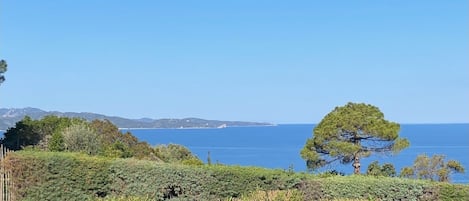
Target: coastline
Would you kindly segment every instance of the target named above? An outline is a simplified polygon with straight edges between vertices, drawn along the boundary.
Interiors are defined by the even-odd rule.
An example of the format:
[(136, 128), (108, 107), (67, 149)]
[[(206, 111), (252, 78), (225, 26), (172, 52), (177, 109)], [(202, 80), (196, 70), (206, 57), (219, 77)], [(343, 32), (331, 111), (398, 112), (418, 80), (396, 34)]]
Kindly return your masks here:
[(216, 127), (189, 127), (171, 128), (163, 128), (159, 127), (155, 128), (117, 128), (120, 130), (146, 130), (163, 129), (175, 129), (179, 130), (188, 129), (220, 129), (231, 128), (248, 127), (267, 127), (278, 126), (278, 124), (272, 124), (270, 125), (257, 125), (239, 126), (234, 126)]

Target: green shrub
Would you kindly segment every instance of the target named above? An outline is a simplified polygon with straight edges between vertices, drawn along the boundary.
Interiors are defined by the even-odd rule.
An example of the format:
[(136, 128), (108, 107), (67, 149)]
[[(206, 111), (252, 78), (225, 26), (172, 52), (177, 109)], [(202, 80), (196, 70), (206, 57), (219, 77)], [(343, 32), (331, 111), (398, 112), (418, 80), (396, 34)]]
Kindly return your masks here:
[(214, 181), (209, 171), (205, 171), (202, 167), (167, 164), (162, 164), (153, 162), (130, 159), (125, 160), (121, 159), (113, 162), (109, 169), (110, 176), (113, 180), (111, 186), (111, 190), (115, 196), (148, 196), (156, 200), (160, 200), (172, 198), (178, 198), (202, 200), (212, 198), (208, 189), (206, 189), (207, 183), (213, 183)]
[(17, 199), (22, 200), (88, 200), (97, 197), (103, 197), (108, 194), (110, 180), (108, 176), (107, 169), (109, 162), (106, 158), (91, 157), (80, 154), (65, 153), (27, 152), (20, 152), (18, 153), (12, 153), (7, 157), (5, 161), (7, 168), (11, 170), (14, 183), (12, 192)]
[(147, 197), (138, 197), (124, 196), (114, 197), (110, 196), (110, 197), (103, 198), (99, 198), (95, 201), (153, 201), (154, 199)]
[(100, 150), (101, 146), (101, 139), (98, 133), (91, 129), (85, 122), (80, 124), (74, 124), (65, 129), (63, 133), (63, 138), (65, 149), (72, 152), (81, 152), (92, 155), (97, 155)]
[(369, 177), (352, 175), (354, 176), (340, 177), (340, 176), (321, 179), (320, 180), (326, 199), (342, 198), (355, 199), (389, 200), (419, 200), (424, 194), (424, 190), (430, 187), (431, 183), (416, 180), (382, 177)]
[(209, 189), (211, 189), (219, 195), (216, 196), (227, 197), (238, 197), (244, 194), (257, 190), (281, 190), (290, 189), (300, 183), (304, 175), (298, 174), (293, 175), (283, 170), (276, 170), (253, 167), (227, 166), (219, 165), (213, 165), (211, 166), (206, 166), (205, 168), (212, 171), (216, 182), (209, 184)]
[(269, 191), (261, 190), (255, 191), (246, 195), (244, 195), (239, 198), (231, 198), (227, 200), (230, 201), (301, 201), (305, 200), (302, 195), (298, 190), (292, 189), (294, 190), (273, 190)]
[(318, 180), (304, 180), (295, 187), (302, 193), (302, 197), (306, 200), (321, 200), (325, 198), (324, 191), (323, 193), (323, 188), (321, 184)]
[(441, 200), (454, 201), (465, 201), (469, 200), (469, 186), (467, 185), (457, 185), (445, 183), (440, 183), (438, 184), (439, 190), (439, 199)]
[(155, 155), (159, 158), (165, 162), (172, 163), (194, 164), (203, 164), (203, 162), (196, 156), (186, 147), (182, 145), (176, 144), (170, 144), (166, 145), (159, 145), (154, 148)]

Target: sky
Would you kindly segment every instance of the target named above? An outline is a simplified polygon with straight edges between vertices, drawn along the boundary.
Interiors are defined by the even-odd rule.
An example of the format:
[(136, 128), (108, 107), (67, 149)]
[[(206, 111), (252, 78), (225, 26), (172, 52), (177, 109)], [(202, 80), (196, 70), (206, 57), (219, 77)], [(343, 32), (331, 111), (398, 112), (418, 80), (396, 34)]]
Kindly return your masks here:
[(8, 62), (7, 80), (0, 86), (0, 108), (34, 107), (49, 111), (90, 112), (129, 118), (173, 118), (196, 117), (208, 119), (254, 121), (277, 123), (317, 123), (330, 111), (349, 102), (365, 102), (379, 107), (387, 119), (400, 123), (469, 123), (469, 13), (467, 0), (394, 0), (280, 1), (272, 0), (180, 1), (141, 0), (137, 1), (95, 0), (63, 1), (1, 0), (0, 5), (0, 57)]

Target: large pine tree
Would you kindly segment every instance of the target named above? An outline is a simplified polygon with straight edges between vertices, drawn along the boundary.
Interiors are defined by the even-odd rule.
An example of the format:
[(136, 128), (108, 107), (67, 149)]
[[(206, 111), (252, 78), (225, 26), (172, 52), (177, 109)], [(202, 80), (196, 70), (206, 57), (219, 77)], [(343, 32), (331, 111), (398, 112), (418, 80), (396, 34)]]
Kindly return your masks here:
[(349, 103), (341, 107), (337, 107), (323, 118), (321, 122), (314, 128), (314, 133), (312, 138), (308, 139), (304, 147), (301, 151), (301, 157), (306, 160), (307, 165), (309, 169), (316, 169), (336, 161), (346, 164), (353, 163), (354, 171), (355, 174), (360, 174), (360, 158), (367, 157), (376, 152), (387, 152), (396, 153), (409, 146), (409, 142), (405, 139), (399, 137), (400, 125), (396, 123), (385, 120), (384, 115), (377, 107), (367, 104), (361, 103)]

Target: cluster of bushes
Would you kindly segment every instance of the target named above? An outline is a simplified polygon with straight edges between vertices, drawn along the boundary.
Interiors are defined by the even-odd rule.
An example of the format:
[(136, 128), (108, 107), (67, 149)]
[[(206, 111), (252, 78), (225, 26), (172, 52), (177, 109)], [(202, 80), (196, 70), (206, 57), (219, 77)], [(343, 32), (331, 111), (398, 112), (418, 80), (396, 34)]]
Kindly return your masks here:
[(320, 177), (304, 173), (294, 173), (282, 170), (272, 170), (260, 168), (216, 165), (200, 165), (194, 166), (164, 163), (133, 159), (119, 159), (103, 157), (93, 157), (83, 154), (21, 151), (10, 154), (4, 162), (7, 168), (11, 173), (14, 184), (11, 189), (17, 200), (127, 200), (189, 200), (250, 200), (264, 196), (273, 197), (277, 200), (317, 200), (346, 199), (399, 200), (469, 200), (469, 186), (409, 179), (382, 177), (360, 176), (334, 176)]
[(107, 120), (96, 120), (89, 122), (83, 119), (53, 116), (51, 115), (38, 120), (34, 120), (27, 116), (22, 120), (16, 123), (15, 127), (9, 128), (4, 135), (0, 142), (7, 148), (11, 150), (32, 149), (38, 151), (71, 152), (78, 152), (90, 155), (96, 155), (115, 158), (134, 158), (175, 163), (202, 164), (202, 161), (196, 157), (186, 148), (181, 145), (169, 144), (171, 145), (163, 145), (153, 148), (147, 142), (141, 142), (129, 132), (123, 133), (113, 124)]
[(153, 153), (152, 147), (145, 142), (141, 142), (129, 132), (125, 133), (120, 132), (118, 128), (108, 120), (96, 120), (89, 122), (83, 119), (53, 116), (51, 115), (38, 120), (34, 120), (27, 116), (22, 120), (16, 123), (14, 127), (10, 128), (5, 132), (4, 137), (1, 142), (5, 147), (11, 150), (31, 149), (45, 151), (57, 151), (80, 152), (92, 155), (98, 155), (123, 158), (134, 157), (144, 159), (157, 160)]

